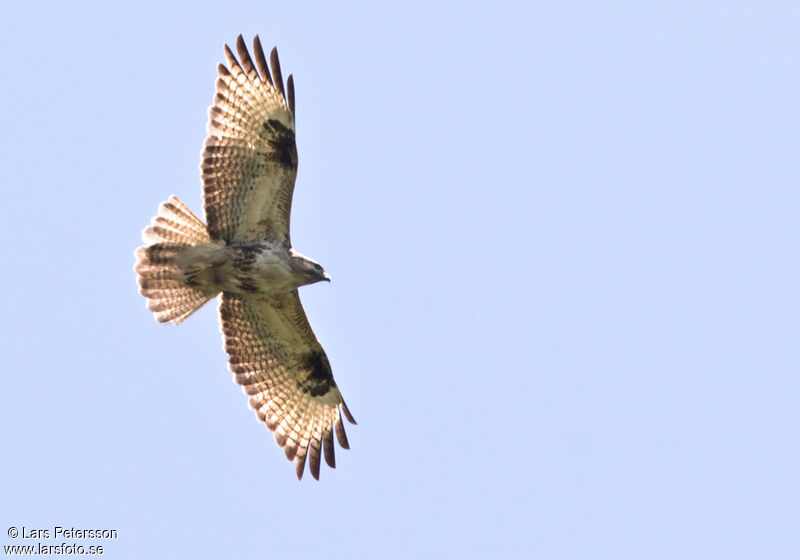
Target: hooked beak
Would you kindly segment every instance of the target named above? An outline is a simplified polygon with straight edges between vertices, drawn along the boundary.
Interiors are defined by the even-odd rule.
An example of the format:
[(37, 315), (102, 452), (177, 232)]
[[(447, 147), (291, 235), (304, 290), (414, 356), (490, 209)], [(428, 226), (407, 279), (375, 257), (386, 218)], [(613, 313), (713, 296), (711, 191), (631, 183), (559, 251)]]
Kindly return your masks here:
[(331, 279), (329, 275), (325, 272), (323, 274), (323, 280), (329, 282), (331, 281)]

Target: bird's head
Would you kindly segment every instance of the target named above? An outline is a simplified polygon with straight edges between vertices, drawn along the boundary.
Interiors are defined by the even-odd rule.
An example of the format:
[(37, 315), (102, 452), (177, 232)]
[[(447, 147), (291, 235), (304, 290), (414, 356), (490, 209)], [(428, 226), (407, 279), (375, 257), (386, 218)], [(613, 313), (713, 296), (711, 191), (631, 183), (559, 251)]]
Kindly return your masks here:
[(290, 256), (290, 262), (292, 270), (300, 285), (305, 285), (315, 283), (321, 281), (330, 281), (330, 278), (321, 265), (309, 258), (292, 250)]

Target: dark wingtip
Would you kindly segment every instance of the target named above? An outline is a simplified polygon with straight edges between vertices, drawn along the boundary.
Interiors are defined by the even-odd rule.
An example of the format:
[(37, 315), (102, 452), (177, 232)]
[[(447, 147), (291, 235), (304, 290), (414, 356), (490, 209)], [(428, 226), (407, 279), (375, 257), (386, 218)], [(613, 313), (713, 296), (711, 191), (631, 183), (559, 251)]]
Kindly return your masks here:
[(288, 100), (289, 109), (294, 116), (295, 113), (295, 97), (294, 86), (293, 75), (290, 74), (287, 80)]
[(302, 480), (303, 475), (304, 471), (307, 454), (302, 454), (304, 455), (296, 457), (296, 475), (298, 480)]
[(270, 61), (274, 80), (273, 84), (277, 89), (284, 99), (286, 99), (286, 95), (284, 87), (278, 54), (277, 47), (274, 46), (270, 54)]
[(344, 402), (343, 401), (341, 405), (344, 413), (349, 422), (354, 425), (357, 425), (357, 423), (352, 415)]
[(249, 79), (260, 78), (251, 58), (246, 45), (241, 34), (236, 38), (236, 49), (243, 68)]
[(273, 84), (272, 78), (269, 69), (263, 49), (258, 35), (255, 35), (253, 42), (253, 49), (257, 67), (261, 75), (262, 82), (266, 82)]
[(333, 441), (333, 434), (329, 427), (328, 429), (323, 435), (323, 445), (324, 457), (326, 462), (331, 468), (335, 468), (335, 453)]
[(225, 56), (229, 66), (233, 69), (233, 67), (238, 66), (238, 62), (234, 54), (226, 42), (224, 45)]
[(309, 469), (313, 477), (317, 480), (319, 480), (320, 468), (320, 452), (319, 441), (312, 439), (309, 446), (308, 450), (308, 454), (310, 455), (309, 465)]
[(340, 416), (334, 425), (337, 439), (340, 445), (344, 449), (349, 449), (349, 444), (342, 421)]

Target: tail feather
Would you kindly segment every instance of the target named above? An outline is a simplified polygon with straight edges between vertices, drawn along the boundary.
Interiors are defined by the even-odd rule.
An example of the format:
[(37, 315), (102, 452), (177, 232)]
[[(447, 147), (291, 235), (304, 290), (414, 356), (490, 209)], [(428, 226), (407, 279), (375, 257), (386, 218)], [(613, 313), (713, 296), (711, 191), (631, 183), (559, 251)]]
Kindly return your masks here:
[(160, 203), (158, 214), (144, 230), (141, 236), (146, 245), (138, 248), (135, 252), (136, 262), (134, 269), (137, 274), (140, 293), (147, 298), (147, 308), (152, 311), (159, 322), (179, 324), (219, 293), (206, 286), (194, 286), (189, 283), (179, 258), (187, 248), (211, 242), (204, 223), (196, 216), (176, 196), (171, 196), (167, 202)]
[(183, 246), (190, 245), (196, 245), (210, 241), (206, 226), (187, 206), (172, 194), (169, 200), (160, 204), (158, 214), (152, 219), (152, 223), (143, 232), (143, 241), (147, 244), (166, 242), (172, 242)]

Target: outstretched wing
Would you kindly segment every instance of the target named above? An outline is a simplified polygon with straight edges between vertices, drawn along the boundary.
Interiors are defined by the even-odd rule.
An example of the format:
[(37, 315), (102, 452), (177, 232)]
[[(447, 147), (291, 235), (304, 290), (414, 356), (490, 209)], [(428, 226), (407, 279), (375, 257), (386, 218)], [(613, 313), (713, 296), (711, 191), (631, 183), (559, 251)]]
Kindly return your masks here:
[(226, 44), (224, 48), (229, 67), (219, 64), (214, 102), (209, 111), (208, 136), (204, 144), (201, 166), (206, 220), (211, 238), (232, 242), (264, 240), (290, 244), (289, 225), (292, 197), (297, 169), (297, 155), (294, 126), (294, 79), (289, 75), (285, 91), (276, 48), (271, 51), (271, 74), (258, 35), (253, 39), (254, 63), (240, 34), (236, 42), (239, 61)]
[(328, 466), (335, 467), (333, 430), (342, 448), (349, 448), (339, 408), (351, 423), (355, 424), (334, 381), (327, 356), (312, 331), (296, 290), (277, 296), (244, 296), (223, 292), (219, 310), (225, 348), (229, 355), (229, 365), (235, 380), (249, 396), (249, 406), (254, 409), (259, 420), (274, 432), (277, 444), (284, 449), (288, 460), (295, 460), (298, 479), (302, 478), (307, 455), (312, 476), (319, 478), (321, 448)]

